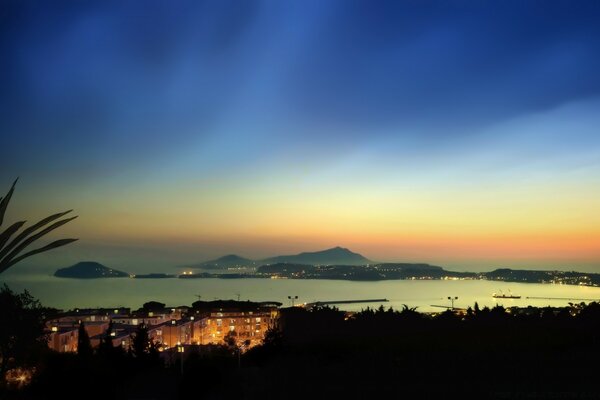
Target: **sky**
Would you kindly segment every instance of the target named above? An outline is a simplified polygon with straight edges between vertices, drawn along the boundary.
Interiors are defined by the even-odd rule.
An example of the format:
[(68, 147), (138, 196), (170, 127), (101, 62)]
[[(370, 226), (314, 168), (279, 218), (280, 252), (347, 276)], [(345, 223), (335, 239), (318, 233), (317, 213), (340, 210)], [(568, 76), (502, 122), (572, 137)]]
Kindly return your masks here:
[(600, 272), (600, 23), (600, 4), (596, 1), (314, 1), (30, 1), (8, 0), (0, 3), (0, 183), (7, 191), (14, 177), (21, 177), (7, 218), (34, 220), (71, 207), (80, 217), (48, 238), (77, 237), (79, 242), (31, 259), (30, 265), (62, 266), (91, 259), (124, 270), (160, 270), (233, 253), (256, 258), (343, 246), (377, 261), (428, 262), (457, 269), (486, 271), (501, 266)]

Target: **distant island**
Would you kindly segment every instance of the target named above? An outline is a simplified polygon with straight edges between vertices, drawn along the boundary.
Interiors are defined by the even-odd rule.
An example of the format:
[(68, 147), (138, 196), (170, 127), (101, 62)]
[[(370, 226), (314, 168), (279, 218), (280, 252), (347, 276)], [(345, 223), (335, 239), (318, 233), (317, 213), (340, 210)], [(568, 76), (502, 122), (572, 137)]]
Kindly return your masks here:
[[(112, 269), (95, 262), (81, 262), (70, 267), (57, 270), (54, 275), (57, 277), (87, 279), (121, 277), (130, 277), (138, 279), (162, 279), (166, 278), (199, 279), (217, 278), (222, 279), (266, 278), (273, 279), (320, 279), (366, 281), (397, 280), (485, 280), (530, 283), (546, 283), (591, 286), (600, 286), (600, 274), (569, 271), (554, 271), (520, 270), (503, 268), (488, 272), (468, 272), (448, 271), (441, 267), (424, 263), (376, 263), (359, 254), (342, 247), (335, 247), (327, 250), (272, 257), (261, 261), (248, 259), (233, 254), (198, 264), (194, 267), (190, 267), (182, 274), (155, 273), (141, 274), (132, 274)], [(189, 268), (200, 268), (206, 271), (195, 273)], [(248, 271), (242, 270), (249, 267), (253, 267)]]
[(372, 263), (373, 262), (359, 254), (339, 246), (321, 251), (309, 252), (304, 252), (293, 255), (284, 255), (272, 257), (260, 260), (254, 260), (233, 254), (228, 255), (212, 260), (207, 261), (189, 266), (189, 268), (208, 269), (222, 269), (245, 268), (256, 267), (268, 264), (284, 263), (293, 264), (324, 265), (354, 265), (358, 266)]
[(54, 276), (64, 278), (88, 279), (107, 278), (112, 278), (129, 277), (128, 273), (113, 269), (105, 266), (97, 262), (89, 261), (83, 261), (85, 262), (80, 262), (69, 267), (58, 269), (54, 274)]

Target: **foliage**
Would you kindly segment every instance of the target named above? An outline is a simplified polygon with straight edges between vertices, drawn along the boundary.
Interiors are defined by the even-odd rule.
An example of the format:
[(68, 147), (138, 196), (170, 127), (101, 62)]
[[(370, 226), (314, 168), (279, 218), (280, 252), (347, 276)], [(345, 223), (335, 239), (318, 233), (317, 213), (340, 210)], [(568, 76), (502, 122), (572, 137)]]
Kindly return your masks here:
[(113, 335), (113, 324), (112, 319), (109, 323), (108, 327), (101, 339), (98, 348), (98, 353), (103, 356), (110, 357), (114, 351), (113, 340), (112, 333)]
[(142, 309), (147, 312), (154, 311), (159, 311), (164, 309), (165, 308), (165, 304), (157, 301), (150, 301), (143, 304)]
[(89, 336), (85, 328), (83, 320), (81, 322), (78, 331), (78, 340), (77, 351), (78, 355), (84, 358), (89, 358), (92, 356), (93, 352), (91, 345)]
[(141, 365), (158, 363), (159, 358), (159, 345), (151, 340), (148, 333), (148, 329), (145, 324), (139, 324), (135, 332), (131, 337), (131, 342), (130, 355)]
[[(10, 239), (25, 225), (26, 221), (19, 221), (14, 223), (0, 232), (0, 273), (4, 272), (13, 265), (26, 258), (76, 241), (78, 239), (62, 239), (54, 241), (42, 247), (23, 253), (22, 252), (34, 242), (54, 230), (78, 217), (59, 219), (72, 211), (72, 209), (64, 212), (58, 213), (45, 218), (25, 229), (10, 241)], [(11, 188), (5, 197), (0, 198), (0, 227), (2, 226), (6, 210), (13, 194), (18, 179), (13, 183)]]
[(23, 365), (31, 355), (41, 348), (46, 347), (47, 337), (44, 332), (44, 319), (51, 310), (44, 307), (26, 291), (19, 294), (12, 292), (5, 284), (0, 290), (0, 377), (8, 368)]
[(229, 331), (224, 337), (224, 344), (231, 350), (237, 350), (237, 333), (234, 331)]

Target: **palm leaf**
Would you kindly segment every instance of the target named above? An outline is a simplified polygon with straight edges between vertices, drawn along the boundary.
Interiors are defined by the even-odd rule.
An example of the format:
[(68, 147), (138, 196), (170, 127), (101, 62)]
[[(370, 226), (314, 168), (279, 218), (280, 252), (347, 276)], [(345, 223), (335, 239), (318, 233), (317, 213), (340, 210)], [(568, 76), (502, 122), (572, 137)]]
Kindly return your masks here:
[(24, 224), (27, 221), (20, 221), (15, 223), (8, 228), (0, 234), (0, 249), (1, 249), (14, 233), (18, 231)]
[(13, 250), (4, 257), (0, 259), (0, 266), (8, 262), (15, 257), (23, 250), (32, 243), (45, 235), (55, 229), (69, 222), (77, 217), (77, 216), (65, 219), (64, 219), (54, 223), (36, 234), (29, 237), (23, 241)]
[(33, 250), (22, 255), (10, 261), (8, 260), (4, 260), (0, 261), (0, 273), (4, 272), (8, 268), (26, 258), (45, 251), (51, 250), (55, 248), (63, 246), (78, 240), (79, 239), (60, 239), (49, 244), (43, 247)]
[[(0, 233), (0, 273), (4, 272), (8, 268), (27, 257), (59, 247), (66, 245), (78, 239), (63, 239), (55, 241), (47, 245), (20, 255), (22, 251), (35, 241), (52, 231), (78, 217), (77, 216), (60, 220), (47, 227), (46, 225), (54, 221), (71, 212), (73, 210), (69, 210), (61, 213), (54, 214), (41, 220), (22, 232), (9, 243), (10, 238), (25, 224), (25, 221), (16, 222)], [(6, 196), (0, 198), (0, 226), (2, 225), (7, 208), (13, 194), (18, 178), (13, 183)], [(41, 232), (34, 233), (39, 229), (45, 227)]]
[[(22, 241), (27, 237), (38, 229), (55, 220), (71, 212), (72, 210), (67, 211), (55, 214), (43, 219), (37, 223), (26, 229), (22, 232), (3, 249), (0, 252), (0, 260), (10, 251)], [(1, 244), (0, 248), (2, 248)]]
[(18, 180), (18, 177), (13, 183), (11, 188), (5, 197), (0, 200), (0, 226), (1, 226), (3, 222), (6, 209), (14, 191), (15, 186)]

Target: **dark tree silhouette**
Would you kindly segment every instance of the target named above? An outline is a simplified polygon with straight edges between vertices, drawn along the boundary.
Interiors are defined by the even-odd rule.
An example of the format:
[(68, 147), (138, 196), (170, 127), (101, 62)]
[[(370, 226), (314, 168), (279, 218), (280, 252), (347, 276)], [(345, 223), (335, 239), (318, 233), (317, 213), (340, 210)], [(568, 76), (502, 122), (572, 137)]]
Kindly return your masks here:
[(150, 301), (143, 304), (142, 309), (147, 312), (161, 310), (165, 308), (165, 303), (161, 303), (157, 301)]
[[(73, 210), (69, 210), (64, 212), (58, 213), (45, 218), (25, 229), (14, 238), (10, 240), (24, 225), (27, 221), (19, 221), (14, 223), (5, 229), (0, 234), (0, 274), (12, 266), (25, 258), (68, 244), (78, 239), (62, 239), (54, 241), (47, 245), (22, 254), (27, 247), (50, 232), (78, 217), (76, 216), (58, 220)], [(6, 210), (13, 194), (18, 178), (12, 185), (6, 196), (0, 199), (0, 227), (2, 226)]]
[(102, 355), (110, 356), (114, 350), (112, 334), (113, 330), (113, 323), (114, 322), (110, 321), (107, 329), (103, 335), (100, 341), (98, 348), (98, 353)]
[(37, 348), (46, 347), (47, 337), (44, 333), (44, 320), (50, 309), (45, 308), (25, 290), (22, 294), (15, 294), (5, 284), (0, 290), (0, 377), (9, 367), (21, 365), (29, 355)]
[(263, 340), (263, 346), (279, 348), (282, 344), (282, 335), (280, 327), (276, 324), (269, 328), (265, 333)]
[(225, 335), (224, 339), (224, 343), (231, 351), (237, 350), (237, 332), (233, 331), (230, 331)]
[(93, 351), (91, 345), (89, 336), (85, 328), (84, 322), (82, 320), (79, 325), (78, 334), (78, 341), (77, 352), (80, 357), (85, 358), (91, 358)]
[(130, 355), (141, 364), (152, 364), (158, 361), (159, 357), (158, 350), (158, 345), (151, 340), (148, 333), (148, 329), (145, 324), (139, 324), (135, 332), (131, 337)]

